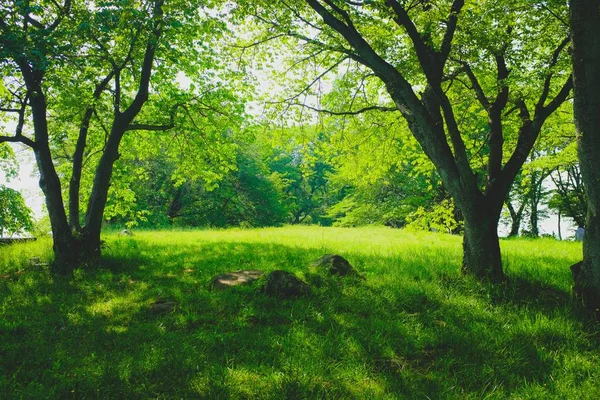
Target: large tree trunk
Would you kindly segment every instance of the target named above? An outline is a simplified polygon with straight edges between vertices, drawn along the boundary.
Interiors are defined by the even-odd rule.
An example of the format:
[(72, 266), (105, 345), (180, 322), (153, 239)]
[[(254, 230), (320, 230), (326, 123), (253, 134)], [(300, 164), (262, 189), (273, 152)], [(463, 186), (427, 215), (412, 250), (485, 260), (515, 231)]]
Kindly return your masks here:
[(574, 90), (574, 114), (577, 131), (578, 151), (582, 176), (587, 195), (587, 212), (583, 248), (583, 261), (580, 272), (575, 275), (575, 290), (581, 294), (587, 307), (600, 316), (600, 73), (600, 0), (572, 0), (570, 4), (571, 8), (571, 26), (573, 45)]
[(73, 232), (81, 232), (80, 217), (80, 192), (81, 178), (83, 166), (83, 158), (86, 145), (89, 126), (93, 112), (93, 108), (88, 108), (85, 113), (81, 124), (75, 150), (73, 156), (72, 174), (71, 176), (69, 190), (69, 224)]
[(48, 127), (46, 113), (47, 109), (45, 95), (40, 85), (41, 75), (37, 77), (35, 72), (30, 72), (25, 74), (29, 92), (35, 94), (30, 98), (30, 103), (34, 128), (35, 144), (34, 152), (40, 176), (39, 185), (44, 195), (53, 235), (53, 248), (55, 256), (53, 268), (57, 273), (66, 274), (76, 268), (78, 261), (77, 255), (73, 248), (75, 241), (68, 224), (62, 196), (61, 183), (53, 163), (48, 141)]
[(495, 282), (500, 282), (504, 280), (504, 275), (502, 265), (498, 233), (497, 228), (500, 215), (500, 211), (481, 205), (479, 207), (471, 208), (467, 211), (463, 210), (465, 228), (463, 240), (463, 272), (472, 274), (480, 278), (489, 280)]
[(60, 274), (65, 274), (73, 270), (77, 265), (78, 258), (74, 251), (74, 239), (69, 227), (63, 204), (60, 181), (56, 172), (50, 156), (50, 151), (47, 145), (43, 145), (35, 151), (36, 160), (40, 175), (39, 185), (45, 197), (45, 202), (50, 220), (53, 237), (53, 247), (55, 258), (53, 265), (53, 269)]
[[(69, 189), (69, 224), (73, 232), (81, 233), (82, 229), (80, 223), (80, 192), (81, 178), (84, 161), (84, 155), (87, 144), (87, 139), (92, 116), (95, 110), (94, 106), (92, 105), (86, 109), (79, 128), (79, 132), (73, 157), (72, 172)], [(110, 82), (117, 72), (117, 68), (113, 68), (109, 74), (97, 85), (93, 95), (94, 101), (98, 100), (108, 86)]]
[(53, 237), (53, 249), (55, 257), (53, 264), (53, 270), (59, 274), (68, 274), (81, 265), (89, 261), (89, 255), (82, 243), (82, 237), (75, 237), (69, 225), (62, 195), (61, 183), (53, 163), (49, 144), (47, 119), (46, 114), (47, 108), (44, 94), (40, 85), (29, 90), (35, 94), (30, 101), (32, 113), (36, 143), (34, 152), (40, 175), (39, 185), (43, 192), (48, 213), (50, 219)]
[(82, 233), (82, 245), (85, 249), (86, 254), (93, 259), (99, 259), (101, 248), (101, 235), (102, 223), (110, 186), (114, 163), (118, 158), (118, 149), (127, 125), (119, 122), (115, 122), (110, 136), (100, 160), (94, 177), (93, 186), (88, 205), (85, 222), (85, 226)]

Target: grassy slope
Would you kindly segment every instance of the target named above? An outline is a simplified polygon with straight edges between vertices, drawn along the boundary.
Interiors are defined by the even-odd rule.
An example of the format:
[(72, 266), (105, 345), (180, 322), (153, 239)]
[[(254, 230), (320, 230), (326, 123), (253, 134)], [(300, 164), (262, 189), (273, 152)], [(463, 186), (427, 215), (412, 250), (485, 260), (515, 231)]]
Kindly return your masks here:
[[(103, 269), (76, 272), (72, 278), (53, 278), (42, 268), (30, 268), (20, 276), (13, 273), (31, 257), (50, 258), (49, 241), (0, 248), (0, 275), (0, 300), (0, 397), (69, 398), (350, 398), (600, 398), (600, 327), (585, 323), (583, 315), (570, 299), (570, 265), (580, 259), (581, 244), (541, 240), (518, 240), (502, 242), (504, 260), (510, 281), (501, 287), (490, 287), (459, 274), (461, 246), (459, 237), (428, 233), (413, 233), (382, 228), (350, 229), (299, 227), (255, 230), (140, 232), (133, 238), (108, 237)], [(276, 300), (247, 288), (212, 293), (207, 287), (213, 274), (241, 269), (290, 269), (317, 287), (308, 299)], [(366, 275), (366, 281), (325, 280), (308, 267), (312, 260), (329, 251), (341, 254)], [(178, 305), (172, 313), (155, 315), (147, 307), (158, 298), (174, 299)]]

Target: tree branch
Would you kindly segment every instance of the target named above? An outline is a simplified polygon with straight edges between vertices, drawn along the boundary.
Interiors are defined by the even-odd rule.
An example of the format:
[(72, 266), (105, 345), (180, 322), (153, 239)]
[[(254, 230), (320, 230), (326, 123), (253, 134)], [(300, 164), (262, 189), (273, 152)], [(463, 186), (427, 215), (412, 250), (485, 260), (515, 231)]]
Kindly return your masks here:
[(33, 149), (35, 149), (36, 145), (34, 141), (23, 135), (22, 133), (25, 119), (25, 112), (27, 105), (28, 99), (28, 95), (21, 103), (20, 109), (14, 111), (19, 114), (14, 136), (0, 136), (0, 143), (5, 142), (22, 143), (28, 146)]
[(35, 149), (35, 142), (28, 138), (24, 136), (16, 137), (18, 136), (0, 136), (0, 143), (8, 142), (17, 143), (22, 143), (32, 148), (33, 149)]
[(121, 71), (116, 67), (115, 66), (113, 70), (115, 73), (115, 80), (114, 85), (115, 83), (114, 98), (113, 107), (115, 116), (120, 114), (121, 92), (121, 85), (120, 81)]
[(149, 87), (155, 55), (163, 27), (163, 12), (162, 7), (165, 0), (155, 0), (153, 16), (154, 24), (152, 31), (146, 45), (142, 66), (140, 80), (135, 98), (126, 110), (122, 114), (126, 121), (132, 121), (134, 117), (138, 114), (148, 97), (149, 91)]
[(468, 63), (464, 61), (456, 60), (458, 62), (463, 65), (464, 71), (471, 82), (472, 88), (475, 92), (476, 97), (480, 103), (487, 111), (491, 105), (483, 90), (483, 89)]
[(497, 82), (498, 88), (495, 100), (487, 110), (488, 116), (488, 122), (490, 129), (490, 150), (488, 162), (488, 189), (490, 189), (495, 181), (499, 178), (502, 169), (503, 149), (504, 142), (502, 120), (502, 113), (507, 104), (509, 96), (509, 88), (505, 81), (509, 75), (509, 71), (506, 65), (504, 54), (499, 54), (495, 56), (497, 68)]
[(65, 0), (64, 4), (61, 9), (61, 7), (55, 2), (53, 3), (56, 5), (59, 10), (58, 15), (56, 19), (47, 29), (50, 31), (52, 31), (58, 27), (64, 17), (65, 16), (70, 12), (71, 6), (71, 0)]
[(325, 109), (321, 109), (310, 106), (305, 104), (299, 103), (292, 103), (291, 105), (304, 107), (304, 108), (321, 113), (338, 116), (342, 116), (357, 115), (370, 111), (397, 112), (399, 111), (397, 107), (374, 106), (370, 106), (364, 107), (360, 109), (351, 111), (336, 111)]
[(535, 120), (540, 124), (562, 104), (568, 97), (570, 93), (573, 88), (573, 79), (571, 74), (564, 83), (561, 89), (557, 95), (546, 106), (542, 106), (540, 109), (536, 109), (535, 116)]
[(438, 54), (440, 67), (440, 73), (443, 72), (444, 67), (449, 55), (451, 49), (451, 45), (457, 25), (458, 20), (458, 16), (464, 5), (464, 0), (454, 0), (454, 1), (451, 7), (450, 14), (446, 23), (446, 31)]
[(570, 36), (567, 36), (559, 45), (554, 51), (549, 65), (550, 70), (547, 75), (544, 82), (542, 93), (536, 105), (536, 112), (543, 108), (548, 96), (553, 75), (551, 68), (557, 64), (559, 56), (562, 51), (570, 42)]
[(417, 56), (424, 71), (429, 78), (436, 68), (434, 60), (434, 50), (426, 44), (419, 33), (416, 27), (401, 4), (396, 0), (386, 0), (386, 4), (391, 7), (395, 14), (393, 19), (400, 27), (404, 27), (414, 46)]
[(164, 131), (172, 129), (175, 125), (171, 123), (172, 124), (162, 125), (140, 124), (130, 124), (126, 129), (126, 131), (142, 130), (149, 131)]
[(499, 186), (506, 185), (510, 182), (512, 182), (525, 161), (534, 145), (540, 130), (541, 125), (534, 124), (531, 118), (531, 116), (524, 101), (519, 99), (516, 103), (517, 107), (518, 105), (521, 122), (521, 126), (519, 130), (519, 135), (516, 147), (510, 158), (505, 165), (497, 182)]

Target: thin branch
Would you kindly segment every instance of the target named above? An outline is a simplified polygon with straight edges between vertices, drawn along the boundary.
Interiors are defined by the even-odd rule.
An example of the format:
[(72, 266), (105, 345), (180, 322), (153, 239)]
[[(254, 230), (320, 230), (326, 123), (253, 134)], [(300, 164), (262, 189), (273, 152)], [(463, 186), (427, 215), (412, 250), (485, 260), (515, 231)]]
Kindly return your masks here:
[(450, 14), (446, 23), (447, 26), (442, 43), (439, 50), (440, 66), (442, 71), (450, 53), (452, 40), (453, 40), (458, 20), (458, 15), (463, 7), (465, 2), (462, 0), (454, 0), (453, 5), (452, 3)]
[(173, 128), (174, 124), (161, 125), (139, 124), (130, 124), (126, 129), (126, 131), (142, 130), (149, 131), (165, 131)]
[[(344, 61), (348, 59), (348, 57), (342, 57), (315, 78), (299, 92), (294, 95), (294, 96), (284, 99), (283, 102), (289, 102), (298, 98), (304, 93), (308, 91), (311, 87), (326, 75), (341, 64)], [(270, 103), (282, 103), (280, 102), (267, 102)]]
[(284, 37), (288, 35), (283, 34), (279, 34), (265, 38), (249, 44), (245, 45), (230, 45), (230, 47), (241, 49), (247, 49), (261, 45), (270, 41), (275, 40), (281, 37)]
[(341, 16), (349, 27), (353, 28), (354, 26), (353, 22), (348, 13), (348, 12), (343, 9), (335, 4), (332, 0), (323, 0), (326, 4), (330, 6), (337, 14)]
[(28, 146), (33, 149), (37, 148), (36, 147), (36, 143), (32, 140), (22, 134), (25, 118), (25, 112), (27, 105), (28, 99), (27, 95), (22, 103), (21, 101), (21, 106), (19, 110), (17, 110), (18, 114), (19, 114), (14, 136), (0, 136), (0, 143), (7, 142), (22, 143)]
[(322, 31), (323, 29), (312, 23), (305, 18), (301, 16), (297, 9), (296, 9), (291, 6), (286, 2), (282, 0), (279, 0), (282, 4), (292, 12), (300, 21), (314, 29), (318, 31)]
[(566, 101), (573, 88), (573, 80), (572, 75), (569, 75), (558, 94), (552, 99), (548, 105), (536, 110), (535, 117), (536, 120), (542, 122), (551, 114), (565, 101)]
[(121, 92), (121, 82), (120, 84), (121, 71), (117, 68), (113, 71), (115, 71), (114, 82), (115, 87), (114, 94), (114, 101), (113, 106), (115, 116), (120, 114)]
[(368, 106), (357, 110), (349, 111), (335, 111), (326, 109), (322, 109), (303, 104), (304, 103), (293, 103), (290, 105), (299, 106), (314, 111), (321, 113), (332, 115), (341, 116), (358, 115), (370, 111), (396, 112), (397, 112), (399, 108), (395, 107), (375, 106)]
[(467, 62), (456, 60), (458, 62), (463, 65), (464, 71), (471, 82), (472, 87), (471, 89), (475, 91), (476, 96), (481, 105), (487, 110), (488, 110), (491, 105), (483, 90), (483, 89), (474, 73), (473, 72), (470, 66)]
[(554, 51), (549, 65), (550, 70), (547, 75), (545, 79), (543, 88), (542, 93), (536, 105), (536, 111), (543, 108), (548, 96), (550, 88), (551, 80), (553, 76), (553, 72), (551, 70), (557, 63), (561, 52), (570, 42), (570, 36), (567, 36), (559, 45)]
[(44, 25), (32, 17), (28, 14), (26, 15), (24, 15), (25, 20), (32, 25), (37, 28), (41, 30), (43, 30), (45, 29)]
[(28, 138), (23, 136), (22, 137), (10, 136), (0, 136), (0, 143), (8, 142), (17, 143), (22, 143), (32, 148), (35, 148), (35, 142)]
[(58, 15), (56, 19), (47, 29), (50, 31), (52, 31), (58, 27), (64, 17), (70, 12), (71, 6), (71, 0), (65, 0), (64, 4), (61, 8), (54, 0), (53, 2), (55, 5), (59, 10)]
[(549, 8), (544, 2), (541, 2), (540, 5), (553, 16), (564, 25), (564, 27), (568, 28), (570, 27), (570, 23), (561, 17), (556, 13)]
[(393, 19), (400, 27), (404, 27), (413, 44), (414, 47), (421, 65), (428, 76), (433, 72), (433, 49), (431, 49), (423, 39), (406, 11), (400, 3), (396, 0), (386, 0), (386, 4), (391, 7), (395, 14)]
[(357, 54), (350, 50), (342, 46), (334, 46), (328, 45), (322, 42), (317, 40), (287, 29), (281, 25), (276, 22), (268, 20), (257, 14), (253, 14), (253, 17), (266, 24), (268, 24), (276, 28), (286, 30), (286, 36), (292, 37), (301, 40), (318, 47), (324, 49), (334, 52), (345, 54), (356, 61), (366, 65), (366, 61)]

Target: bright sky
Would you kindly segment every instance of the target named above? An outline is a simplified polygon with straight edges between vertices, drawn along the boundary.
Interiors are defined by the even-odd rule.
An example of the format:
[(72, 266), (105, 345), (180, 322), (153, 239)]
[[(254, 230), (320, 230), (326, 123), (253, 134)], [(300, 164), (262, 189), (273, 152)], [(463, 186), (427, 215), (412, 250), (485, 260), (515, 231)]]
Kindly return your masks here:
[(28, 207), (32, 209), (36, 217), (39, 218), (43, 215), (43, 195), (38, 184), (38, 174), (34, 159), (33, 152), (28, 148), (22, 145), (12, 144), (11, 145), (18, 159), (19, 165), (19, 175), (8, 182), (4, 173), (0, 170), (0, 184), (11, 188), (21, 193)]

